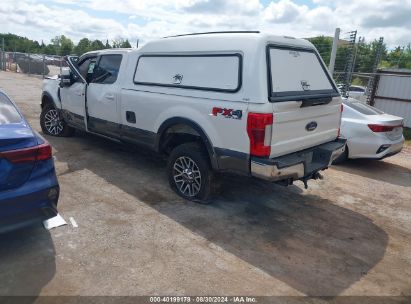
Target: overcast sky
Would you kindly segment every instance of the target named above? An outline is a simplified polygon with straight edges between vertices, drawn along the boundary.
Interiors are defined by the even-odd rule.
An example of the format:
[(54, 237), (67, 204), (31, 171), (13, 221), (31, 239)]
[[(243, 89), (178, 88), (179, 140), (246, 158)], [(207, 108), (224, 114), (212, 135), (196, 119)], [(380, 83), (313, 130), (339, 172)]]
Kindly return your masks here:
[(222, 30), (259, 30), (279, 35), (288, 35), (298, 37), (309, 37), (319, 35), (332, 36), (336, 27), (340, 27), (343, 33), (353, 30), (358, 30), (358, 36), (365, 36), (367, 41), (383, 36), (389, 47), (408, 44), (411, 40), (411, 0), (277, 0), (163, 0), (84, 0), (80, 1), (68, 0), (0, 0), (0, 32), (9, 32), (48, 43), (52, 37), (62, 34), (66, 35), (76, 42), (83, 37), (105, 40), (120, 37), (128, 38), (134, 46), (137, 38), (143, 43), (156, 38), (176, 34)]

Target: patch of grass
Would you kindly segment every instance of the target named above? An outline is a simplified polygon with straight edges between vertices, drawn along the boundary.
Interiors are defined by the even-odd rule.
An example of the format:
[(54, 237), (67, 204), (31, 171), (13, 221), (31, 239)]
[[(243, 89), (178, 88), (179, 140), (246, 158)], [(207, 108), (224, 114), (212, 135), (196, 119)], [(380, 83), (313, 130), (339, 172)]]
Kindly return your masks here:
[(407, 128), (405, 127), (404, 126), (403, 133), (405, 139), (405, 143), (407, 146), (411, 146), (411, 128)]

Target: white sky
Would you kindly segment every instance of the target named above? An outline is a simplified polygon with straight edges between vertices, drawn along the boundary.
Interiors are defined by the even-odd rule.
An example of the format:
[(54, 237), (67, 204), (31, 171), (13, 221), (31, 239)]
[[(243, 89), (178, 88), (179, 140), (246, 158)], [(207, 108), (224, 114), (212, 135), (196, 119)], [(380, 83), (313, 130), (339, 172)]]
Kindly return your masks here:
[(76, 42), (83, 37), (94, 39), (111, 40), (117, 37), (128, 38), (134, 46), (137, 38), (143, 43), (149, 40), (165, 36), (185, 33), (224, 30), (259, 30), (279, 35), (288, 35), (298, 37), (310, 37), (322, 34), (332, 36), (336, 27), (340, 27), (343, 33), (353, 30), (358, 30), (358, 36), (365, 36), (367, 41), (383, 36), (388, 46), (405, 45), (411, 42), (411, 0), (289, 0), (118, 0), (84, 0), (80, 1), (68, 0), (2, 0), (0, 4), (0, 32), (9, 32), (47, 43), (56, 35), (64, 34)]

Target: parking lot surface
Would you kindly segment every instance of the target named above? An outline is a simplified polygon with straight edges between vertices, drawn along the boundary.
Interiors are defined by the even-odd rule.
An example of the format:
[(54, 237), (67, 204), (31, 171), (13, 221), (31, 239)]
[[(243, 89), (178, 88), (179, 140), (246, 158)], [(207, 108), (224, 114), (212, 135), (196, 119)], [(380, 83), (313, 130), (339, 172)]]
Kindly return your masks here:
[[(59, 211), (69, 224), (49, 231), (39, 226), (0, 236), (0, 295), (235, 295), (276, 296), (304, 295), (319, 296), (354, 295), (411, 296), (411, 153), (409, 149), (393, 157), (380, 161), (356, 160), (324, 171), (324, 181), (310, 181), (308, 190), (299, 182), (287, 188), (253, 179), (230, 176), (222, 177), (222, 190), (211, 205), (201, 205), (184, 201), (170, 190), (165, 173), (165, 160), (137, 147), (133, 149), (101, 138), (78, 132), (71, 138), (46, 137), (52, 145), (61, 191)], [(33, 127), (39, 131), (41, 79), (8, 72), (0, 72), (0, 86), (18, 105)], [(79, 226), (75, 229), (68, 219), (72, 217)]]

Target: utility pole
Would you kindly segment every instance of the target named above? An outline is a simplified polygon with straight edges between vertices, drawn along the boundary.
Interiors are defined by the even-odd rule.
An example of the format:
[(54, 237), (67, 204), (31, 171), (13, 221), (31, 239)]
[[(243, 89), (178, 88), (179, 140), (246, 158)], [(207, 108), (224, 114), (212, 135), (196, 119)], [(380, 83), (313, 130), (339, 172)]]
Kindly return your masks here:
[(137, 39), (136, 46), (137, 49), (139, 44), (139, 39)]
[(3, 36), (2, 41), (2, 56), (1, 65), (2, 63), (1, 69), (5, 71), (6, 70), (5, 57), (6, 57), (5, 54), (5, 41)]
[(329, 65), (329, 72), (331, 75), (332, 76), (334, 72), (336, 56), (338, 45), (339, 38), (340, 34), (340, 28), (336, 28), (335, 31), (335, 33), (333, 41), (331, 55)]

